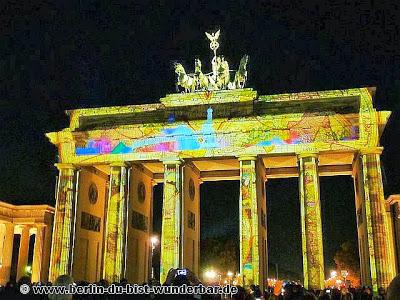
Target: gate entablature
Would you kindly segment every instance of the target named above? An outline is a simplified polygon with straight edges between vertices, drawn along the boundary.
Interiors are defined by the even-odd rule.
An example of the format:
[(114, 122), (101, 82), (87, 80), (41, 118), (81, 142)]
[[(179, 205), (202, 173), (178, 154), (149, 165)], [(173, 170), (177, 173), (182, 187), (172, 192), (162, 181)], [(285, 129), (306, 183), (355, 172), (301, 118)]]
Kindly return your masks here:
[(47, 134), (53, 144), (59, 145), (61, 162), (80, 164), (109, 163), (115, 161), (150, 160), (160, 160), (176, 156), (183, 158), (234, 156), (238, 155), (289, 154), (315, 149), (320, 152), (339, 152), (358, 151), (359, 149), (378, 146), (379, 137), (391, 112), (383, 111), (377, 112), (373, 107), (371, 89), (365, 88), (354, 89), (258, 96), (254, 90), (244, 89), (171, 94), (161, 100), (161, 104), (132, 105), (117, 107), (107, 107), (71, 110), (66, 113), (70, 116), (70, 126), (62, 131)]

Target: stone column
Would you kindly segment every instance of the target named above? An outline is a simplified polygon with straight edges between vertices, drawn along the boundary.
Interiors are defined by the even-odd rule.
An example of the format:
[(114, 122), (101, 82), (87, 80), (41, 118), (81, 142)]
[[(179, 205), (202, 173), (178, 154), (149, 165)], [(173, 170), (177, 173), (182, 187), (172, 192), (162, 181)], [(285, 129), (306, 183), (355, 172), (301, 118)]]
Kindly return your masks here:
[(6, 234), (6, 228), (5, 223), (4, 223), (0, 221), (0, 271), (1, 273), (1, 269), (3, 258), (3, 252), (4, 242)]
[(41, 279), (42, 256), (43, 252), (43, 234), (44, 226), (42, 225), (38, 225), (37, 224), (36, 229), (34, 248), (33, 256), (32, 269), (32, 282), (39, 282)]
[(268, 275), (268, 257), (267, 234), (267, 219), (266, 192), (265, 188), (266, 184), (266, 169), (263, 162), (261, 158), (256, 162), (257, 188), (258, 216), (259, 216), (259, 240), (260, 262), (260, 277), (259, 284), (261, 289), (263, 290), (267, 281)]
[(17, 275), (16, 280), (18, 281), (22, 276), (26, 275), (26, 268), (28, 260), (29, 244), (30, 235), (29, 234), (30, 227), (25, 225), (22, 229), (20, 240), (19, 252), (18, 256)]
[(52, 217), (50, 221), (51, 223), (50, 225), (49, 223), (44, 226), (44, 236), (43, 240), (42, 257), (41, 273), (40, 278), (42, 282), (46, 282), (50, 279), (49, 278), (50, 258), (52, 241), (52, 227), (53, 219)]
[(191, 270), (195, 274), (199, 277), (199, 256), (200, 234), (200, 171), (196, 168), (194, 164), (189, 161), (185, 161), (185, 165), (182, 168), (182, 179), (183, 183), (182, 194), (182, 226), (183, 232), (181, 233), (183, 246), (181, 247), (182, 251), (182, 259), (183, 267)]
[(164, 161), (164, 174), (162, 223), (161, 248), (160, 280), (162, 284), (164, 283), (168, 273), (171, 268), (176, 268), (181, 266), (181, 225), (182, 186), (181, 185), (181, 160), (175, 160), (173, 161)]
[(356, 220), (357, 225), (358, 245), (360, 265), (360, 269), (361, 285), (369, 286), (373, 285), (369, 278), (368, 280), (369, 266), (369, 261), (367, 258), (368, 246), (365, 239), (366, 239), (365, 213), (366, 212), (362, 210), (366, 207), (362, 203), (361, 189), (362, 185), (359, 177), (361, 176), (360, 171), (358, 159), (353, 160), (353, 169), (352, 174), (354, 186), (355, 198)]
[[(257, 180), (256, 163), (256, 156), (247, 156), (245, 157), (239, 157), (240, 167), (240, 188), (239, 211), (239, 217), (240, 227), (239, 231), (240, 237), (240, 271), (242, 283), (244, 286), (248, 286), (252, 284), (258, 285), (263, 283), (264, 277), (259, 275), (263, 272), (263, 268), (260, 264), (265, 260), (263, 251), (261, 250), (263, 246), (260, 237), (261, 230), (259, 226), (261, 217), (259, 212), (261, 204), (257, 196), (257, 185), (261, 182)], [(264, 184), (264, 180), (262, 180), (262, 184)]]
[(71, 263), (72, 241), (71, 234), (74, 215), (73, 208), (74, 210), (75, 188), (75, 170), (72, 164), (62, 164), (60, 163), (55, 165), (59, 170), (59, 175), (56, 199), (55, 213), (52, 238), (52, 246), (50, 262), (49, 280), (53, 282), (59, 275), (70, 274), (71, 270)]
[(0, 274), (0, 284), (4, 285), (5, 284), (9, 281), (10, 277), (11, 266), (13, 249), (14, 233), (14, 224), (12, 223), (6, 223), (5, 226), (5, 232), (3, 248), (2, 257), (2, 264)]
[(125, 239), (126, 235), (126, 209), (127, 201), (126, 197), (127, 193), (127, 170), (125, 165), (122, 161), (121, 163), (115, 163), (111, 165), (109, 195), (107, 209), (107, 215), (105, 233), (105, 244), (104, 265), (103, 274), (104, 278), (110, 282), (120, 281), (120, 279), (124, 276), (126, 247)]
[(322, 226), (321, 217), (320, 194), (318, 170), (318, 157), (316, 153), (304, 153), (298, 155), (299, 175), (299, 189), (301, 209), (302, 248), (304, 281), (304, 286), (308, 289), (324, 289), (324, 266), (323, 247)]
[(357, 196), (361, 206), (359, 210), (360, 218), (359, 216), (358, 226), (364, 226), (366, 236), (361, 242), (360, 249), (363, 249), (364, 255), (364, 261), (360, 262), (367, 267), (363, 273), (362, 284), (366, 283), (371, 284), (375, 293), (379, 287), (387, 288), (390, 282), (395, 275), (394, 272), (395, 268), (390, 242), (390, 229), (385, 209), (385, 205), (380, 162), (380, 155), (383, 149), (376, 146), (375, 148), (363, 149), (357, 157), (355, 162), (357, 181)]

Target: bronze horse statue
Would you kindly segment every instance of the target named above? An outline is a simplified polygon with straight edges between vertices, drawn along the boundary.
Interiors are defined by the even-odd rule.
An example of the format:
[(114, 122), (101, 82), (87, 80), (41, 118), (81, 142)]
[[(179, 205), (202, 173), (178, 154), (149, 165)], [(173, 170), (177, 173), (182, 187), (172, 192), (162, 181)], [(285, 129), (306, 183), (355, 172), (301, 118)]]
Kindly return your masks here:
[(183, 88), (183, 92), (189, 92), (213, 90), (236, 89), (244, 88), (247, 78), (247, 67), (249, 56), (245, 54), (241, 59), (239, 67), (235, 74), (234, 78), (231, 82), (230, 72), (228, 63), (223, 56), (217, 56), (213, 62), (213, 73), (204, 74), (202, 71), (202, 65), (200, 59), (195, 59), (195, 72), (192, 74), (187, 74), (182, 64), (178, 63), (174, 63), (175, 72), (177, 75), (177, 91), (179, 86)]
[(200, 59), (195, 59), (195, 74), (196, 86), (196, 90), (208, 90), (209, 84), (209, 78), (203, 73), (201, 69), (202, 65)]
[(247, 55), (245, 55), (241, 58), (239, 67), (235, 74), (234, 80), (233, 84), (234, 83), (235, 88), (243, 88), (246, 82), (247, 78), (247, 67), (249, 56)]
[(179, 63), (174, 63), (175, 72), (177, 75), (177, 86), (181, 86), (184, 90), (186, 92), (191, 92), (195, 91), (196, 87), (196, 82), (195, 78), (187, 74), (183, 66)]

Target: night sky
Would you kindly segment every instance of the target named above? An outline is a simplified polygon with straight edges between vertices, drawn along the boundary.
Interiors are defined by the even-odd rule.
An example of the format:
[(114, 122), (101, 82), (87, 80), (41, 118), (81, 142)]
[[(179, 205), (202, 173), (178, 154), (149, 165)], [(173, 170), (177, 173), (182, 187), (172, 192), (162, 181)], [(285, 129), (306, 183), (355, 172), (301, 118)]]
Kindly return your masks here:
[[(330, 1), (328, 6), (321, 5), (319, 0), (291, 1), (290, 5), (280, 1), (273, 5), (268, 1), (186, 1), (185, 5), (175, 5), (173, 1), (159, 1), (146, 5), (120, 1), (120, 5), (105, 6), (95, 1), (69, 1), (19, 1), (1, 2), (0, 25), (0, 200), (17, 204), (46, 203), (54, 205), (54, 187), (56, 171), (53, 165), (57, 158), (56, 148), (45, 139), (44, 133), (59, 130), (68, 125), (64, 110), (76, 108), (136, 104), (155, 102), (164, 95), (175, 91), (173, 62), (179, 61), (192, 68), (195, 56), (203, 61), (203, 69), (209, 69), (211, 54), (204, 32), (221, 28), (220, 51), (235, 67), (244, 53), (250, 54), (248, 86), (262, 94), (337, 89), (367, 86), (377, 86), (375, 105), (380, 110), (392, 110), (393, 114), (382, 137), (385, 195), (400, 192), (399, 126), (400, 98), (400, 64), (399, 5), (394, 1)], [(290, 269), (301, 269), (298, 192), (297, 179), (272, 180), (267, 183), (267, 194), (270, 259)], [(331, 264), (334, 251), (344, 240), (356, 240), (353, 188), (350, 177), (321, 178), (321, 196), (324, 220), (326, 263)], [(218, 235), (228, 228), (227, 232), (234, 235), (238, 222), (234, 205), (226, 206), (227, 197), (236, 202), (239, 189), (232, 183), (211, 184), (202, 197), (211, 205), (208, 209), (215, 217), (206, 219), (202, 225), (202, 235)]]

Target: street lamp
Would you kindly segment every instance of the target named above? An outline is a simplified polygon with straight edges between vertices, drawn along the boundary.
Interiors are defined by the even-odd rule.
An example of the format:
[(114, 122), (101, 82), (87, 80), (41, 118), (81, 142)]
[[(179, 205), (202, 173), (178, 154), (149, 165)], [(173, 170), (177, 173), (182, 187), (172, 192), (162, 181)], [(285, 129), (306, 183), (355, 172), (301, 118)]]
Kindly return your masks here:
[(27, 274), (29, 274), (29, 276), (32, 272), (32, 267), (29, 265), (28, 264), (25, 268), (26, 275)]
[(159, 242), (159, 240), (157, 236), (153, 236), (150, 238), (151, 248), (151, 279), (154, 279), (154, 273), (153, 260), (154, 250), (156, 246)]
[(228, 271), (227, 274), (229, 280), (228, 281), (229, 284), (231, 284), (231, 282), (233, 275), (234, 275), (232, 271)]
[(332, 270), (330, 274), (331, 274), (331, 278), (333, 278), (337, 276), (337, 271), (333, 270)]
[(349, 274), (347, 270), (341, 270), (341, 274), (344, 279), (345, 284), (347, 285), (347, 277)]
[(211, 281), (214, 280), (218, 275), (218, 281), (220, 286), (221, 282), (221, 274), (220, 274), (213, 270), (209, 270), (204, 273), (206, 274), (204, 274), (207, 279)]
[(210, 280), (216, 279), (214, 278), (218, 275), (217, 274), (214, 270), (207, 270), (205, 273), (205, 277)]
[(150, 240), (153, 247), (154, 246), (159, 243), (157, 242), (159, 241), (157, 236), (152, 236)]

